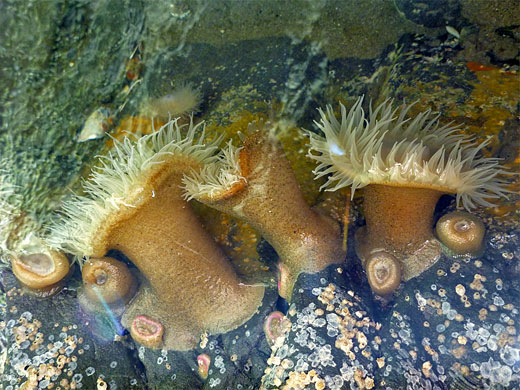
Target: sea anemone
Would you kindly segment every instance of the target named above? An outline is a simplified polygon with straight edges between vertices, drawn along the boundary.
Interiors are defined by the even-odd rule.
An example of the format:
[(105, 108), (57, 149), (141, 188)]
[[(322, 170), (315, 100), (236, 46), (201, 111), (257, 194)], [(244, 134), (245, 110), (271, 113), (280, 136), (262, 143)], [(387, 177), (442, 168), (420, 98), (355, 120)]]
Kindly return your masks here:
[(131, 337), (140, 344), (146, 347), (155, 349), (159, 348), (162, 344), (163, 340), (164, 329), (163, 325), (156, 321), (148, 317), (143, 315), (139, 315), (133, 319), (130, 329)]
[(441, 251), (439, 243), (434, 239), (432, 229), (434, 208), (441, 194), (456, 194), (457, 205), (470, 209), (476, 205), (493, 206), (487, 199), (505, 196), (508, 191), (504, 188), (505, 182), (499, 178), (500, 174), (507, 173), (496, 158), (482, 157), (479, 152), (487, 145), (488, 140), (478, 144), (466, 135), (461, 135), (457, 126), (439, 124), (438, 115), (433, 115), (429, 109), (412, 119), (405, 119), (411, 106), (403, 106), (399, 115), (389, 99), (368, 113), (367, 119), (362, 108), (363, 98), (359, 98), (350, 111), (341, 104), (341, 122), (337, 120), (330, 105), (325, 111), (319, 110), (322, 119), (316, 124), (325, 136), (309, 133), (311, 148), (308, 155), (319, 163), (314, 172), (317, 177), (327, 176), (327, 181), (322, 188), (331, 191), (350, 185), (352, 197), (358, 188), (364, 187), (364, 211), (366, 226), (357, 233), (357, 252), (363, 262), (371, 253), (383, 250), (395, 255), (402, 264), (403, 279), (407, 280), (420, 274), (438, 260)]
[(69, 262), (65, 255), (57, 251), (49, 250), (44, 250), (33, 253), (15, 253), (11, 254), (11, 266), (14, 274), (21, 284), (29, 289), (37, 296), (44, 297), (54, 294), (62, 287), (60, 282), (69, 274)]
[(148, 100), (144, 105), (143, 114), (148, 117), (155, 117), (166, 121), (172, 118), (188, 115), (197, 111), (201, 101), (201, 97), (200, 90), (193, 87), (192, 83), (185, 83), (177, 87), (169, 94), (156, 98)]
[(203, 379), (207, 379), (209, 372), (209, 368), (211, 363), (211, 359), (209, 355), (205, 354), (201, 354), (197, 356), (197, 360), (198, 372), (199, 376)]
[[(14, 184), (15, 176), (9, 171), (0, 168), (0, 262), (10, 265), (13, 272), (20, 283), (36, 296), (44, 298), (55, 294), (61, 290), (63, 280), (69, 273), (69, 261), (63, 253), (50, 249), (48, 244), (41, 238), (42, 224), (33, 214), (23, 210), (24, 198), (19, 192), (20, 187)], [(8, 160), (1, 160), (0, 165), (8, 166)]]
[(476, 257), (482, 252), (483, 246), (483, 241), (485, 233), (485, 227), (481, 220), (476, 215), (461, 211), (457, 211), (446, 214), (440, 218), (436, 225), (436, 233), (438, 238), (446, 249), (449, 255), (453, 257), (462, 256)]
[(273, 246), (280, 258), (279, 295), (290, 300), (293, 287), (300, 273), (315, 273), (334, 263), (341, 263), (345, 258), (338, 224), (329, 218), (311, 209), (304, 199), (289, 163), (274, 136), (267, 131), (273, 126), (270, 122), (250, 125), (249, 134), (243, 141), (243, 147), (235, 148), (231, 143), (223, 150), (217, 162), (205, 165), (200, 172), (193, 171), (183, 179), (187, 199), (195, 199), (209, 206), (246, 221), (255, 229)]
[(106, 257), (104, 258), (90, 258), (83, 264), (82, 268), (83, 292), (87, 297), (90, 302), (94, 302), (99, 301), (100, 306), (107, 304), (121, 303), (123, 306), (134, 296), (137, 285), (135, 278), (126, 265), (122, 262), (112, 258)]
[(269, 314), (265, 319), (263, 328), (266, 339), (269, 345), (273, 346), (279, 338), (283, 337), (287, 332), (291, 325), (290, 321), (283, 313), (278, 311), (274, 311)]
[[(64, 204), (65, 216), (52, 227), (51, 240), (56, 247), (80, 257), (104, 257), (109, 250), (118, 250), (128, 257), (144, 276), (135, 297), (127, 306), (121, 323), (130, 329), (135, 318), (145, 316), (164, 326), (161, 348), (177, 350), (187, 350), (195, 347), (202, 332), (217, 334), (234, 329), (252, 317), (262, 301), (264, 289), (258, 286), (248, 286), (239, 279), (230, 263), (213, 239), (202, 227), (196, 216), (183, 198), (180, 186), (183, 174), (212, 162), (219, 140), (211, 142), (205, 141), (203, 124), (178, 126), (177, 120), (172, 120), (156, 132), (141, 138), (134, 142), (127, 138), (121, 142), (117, 141), (114, 150), (102, 160), (102, 166), (93, 172), (89, 180), (84, 185), (85, 196), (74, 196)], [(196, 130), (202, 130), (202, 136), (195, 142)], [(187, 129), (185, 137), (180, 133)]]
[(365, 261), (364, 266), (369, 284), (371, 287), (373, 292), (381, 296), (387, 296), (391, 294), (399, 287), (401, 280), (401, 265), (395, 256), (386, 252), (380, 251), (371, 254)]

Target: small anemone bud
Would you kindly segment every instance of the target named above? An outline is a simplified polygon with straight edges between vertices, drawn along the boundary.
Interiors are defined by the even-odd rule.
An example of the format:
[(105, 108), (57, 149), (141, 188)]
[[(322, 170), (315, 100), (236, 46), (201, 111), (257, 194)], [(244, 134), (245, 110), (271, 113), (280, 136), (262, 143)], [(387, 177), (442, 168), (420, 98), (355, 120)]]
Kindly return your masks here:
[(271, 346), (275, 344), (276, 340), (284, 335), (291, 323), (283, 313), (278, 311), (274, 311), (267, 316), (265, 320), (263, 329), (268, 343)]
[(401, 271), (401, 265), (395, 256), (383, 251), (372, 253), (365, 262), (365, 267), (368, 281), (375, 294), (382, 296), (387, 296), (393, 293), (400, 286), (402, 272)]
[(148, 101), (145, 105), (143, 110), (145, 115), (150, 115), (164, 120), (189, 114), (198, 111), (201, 101), (201, 92), (190, 83), (180, 85), (169, 94)]
[(12, 259), (12, 270), (16, 277), (22, 284), (30, 289), (38, 290), (51, 288), (63, 279), (69, 273), (69, 262), (65, 255), (60, 252), (54, 251), (45, 251), (47, 252), (14, 255)]
[(138, 343), (146, 347), (155, 349), (159, 348), (162, 344), (162, 340), (164, 332), (164, 328), (162, 324), (154, 320), (147, 316), (143, 315), (138, 315), (132, 322), (130, 330), (131, 335), (134, 340)]
[(437, 223), (436, 228), (436, 233), (443, 245), (447, 248), (450, 255), (465, 255), (476, 256), (482, 251), (485, 232), (485, 227), (481, 220), (476, 216), (467, 212), (457, 211), (442, 216)]
[(202, 379), (207, 379), (210, 365), (211, 363), (211, 359), (209, 355), (205, 354), (201, 354), (197, 356), (198, 373), (199, 375)]
[(82, 272), (82, 277), (86, 295), (90, 300), (95, 301), (103, 300), (104, 302), (109, 304), (117, 301), (128, 302), (133, 296), (136, 290), (136, 280), (126, 265), (122, 262), (108, 257), (103, 258), (91, 258), (83, 265)]

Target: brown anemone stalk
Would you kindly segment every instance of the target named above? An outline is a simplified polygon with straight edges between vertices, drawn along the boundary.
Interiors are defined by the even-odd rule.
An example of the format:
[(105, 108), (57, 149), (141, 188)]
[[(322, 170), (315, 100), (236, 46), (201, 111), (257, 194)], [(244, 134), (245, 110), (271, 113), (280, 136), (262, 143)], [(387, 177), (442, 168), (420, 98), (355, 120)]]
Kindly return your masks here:
[(341, 120), (337, 120), (330, 105), (325, 112), (320, 109), (321, 121), (316, 123), (324, 136), (309, 132), (311, 147), (309, 156), (320, 162), (314, 172), (317, 177), (327, 176), (328, 180), (323, 187), (331, 191), (347, 186), (351, 187), (352, 197), (356, 189), (363, 188), (364, 194), (363, 209), (367, 224), (356, 235), (356, 249), (363, 265), (371, 255), (382, 251), (396, 257), (402, 266), (402, 279), (408, 280), (422, 273), (434, 264), (440, 257), (441, 247), (433, 234), (433, 214), (437, 201), (442, 194), (456, 194), (457, 205), (469, 209), (478, 205), (493, 206), (489, 199), (505, 196), (508, 191), (504, 189), (505, 182), (498, 177), (506, 172), (496, 158), (481, 157), (479, 153), (488, 141), (478, 144), (469, 137), (459, 134), (459, 127), (439, 124), (437, 115), (432, 116), (430, 110), (421, 113), (413, 118), (406, 118), (411, 106), (403, 106), (399, 115), (389, 99), (369, 112), (366, 118), (362, 106), (363, 99), (359, 98), (349, 112), (341, 104)]
[(78, 256), (102, 257), (111, 249), (120, 250), (135, 264), (144, 277), (136, 296), (127, 306), (122, 321), (137, 341), (148, 347), (181, 350), (194, 349), (203, 332), (214, 334), (223, 333), (238, 327), (250, 318), (262, 303), (264, 287), (246, 285), (239, 279), (227, 258), (211, 237), (202, 227), (196, 216), (182, 196), (180, 185), (184, 173), (199, 168), (204, 162), (211, 161), (216, 148), (216, 142), (204, 144), (204, 132), (198, 142), (194, 141), (195, 131), (201, 126), (190, 123), (186, 137), (181, 135), (181, 128), (176, 121), (171, 121), (157, 132), (139, 139), (135, 144), (127, 139), (117, 144), (114, 152), (106, 159), (102, 168), (94, 173), (85, 188), (90, 197), (76, 197), (68, 202), (65, 208), (68, 218), (53, 229), (53, 240), (66, 250)]
[[(384, 250), (401, 257), (403, 271), (403, 279), (407, 280), (419, 274), (436, 262), (440, 253), (440, 247), (433, 237), (433, 214), (437, 201), (443, 193), (436, 190), (422, 188), (404, 187), (397, 187), (385, 185), (373, 184), (364, 187), (363, 213), (367, 224), (356, 232), (356, 250), (363, 262), (373, 253)], [(416, 261), (417, 256), (421, 257), (421, 261)]]
[[(289, 163), (275, 138), (265, 129), (255, 129), (251, 126), (250, 133), (245, 139), (242, 147), (238, 149), (229, 144), (227, 149), (223, 151), (219, 162), (207, 165), (200, 171), (185, 177), (184, 182), (187, 199), (193, 198), (209, 206), (246, 221), (262, 235), (273, 247), (279, 256), (279, 295), (290, 300), (294, 285), (300, 273), (316, 273), (333, 263), (341, 263), (344, 259), (345, 253), (343, 249), (338, 224), (331, 219), (311, 209), (304, 199)], [(269, 123), (261, 126), (267, 128)]]

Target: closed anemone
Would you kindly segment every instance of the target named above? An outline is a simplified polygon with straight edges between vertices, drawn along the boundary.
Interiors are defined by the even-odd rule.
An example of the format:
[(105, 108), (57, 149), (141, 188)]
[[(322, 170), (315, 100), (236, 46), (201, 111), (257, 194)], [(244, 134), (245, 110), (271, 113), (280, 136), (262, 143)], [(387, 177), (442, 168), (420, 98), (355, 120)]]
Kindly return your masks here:
[(124, 303), (128, 302), (133, 296), (136, 290), (137, 283), (134, 277), (128, 268), (124, 263), (112, 258), (106, 257), (97, 259), (93, 258), (89, 259), (82, 267), (82, 276), (85, 294), (92, 300), (102, 303), (113, 303), (117, 301)]
[(446, 247), (448, 255), (457, 256), (465, 255), (473, 257), (482, 252), (483, 246), (483, 241), (485, 233), (485, 227), (481, 220), (476, 216), (467, 212), (457, 211), (442, 216), (437, 223), (436, 228), (436, 234), (442, 244)]
[(36, 253), (21, 253), (12, 255), (11, 264), (13, 272), (22, 285), (36, 292), (44, 292), (40, 290), (49, 291), (57, 287), (58, 283), (62, 281), (69, 272), (69, 262), (65, 255), (56, 251), (45, 251)]
[(401, 280), (401, 266), (398, 260), (392, 255), (385, 252), (382, 251), (371, 254), (365, 262), (365, 268), (369, 284), (376, 295), (387, 296), (391, 294), (399, 287)]

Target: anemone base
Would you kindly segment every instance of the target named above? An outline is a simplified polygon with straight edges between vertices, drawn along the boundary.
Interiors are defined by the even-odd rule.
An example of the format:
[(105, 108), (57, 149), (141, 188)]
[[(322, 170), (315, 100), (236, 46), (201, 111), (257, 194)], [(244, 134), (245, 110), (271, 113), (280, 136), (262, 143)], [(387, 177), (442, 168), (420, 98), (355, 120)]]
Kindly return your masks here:
[[(159, 347), (169, 350), (184, 351), (196, 348), (203, 330), (196, 324), (192, 321), (191, 323), (186, 317), (177, 312), (171, 310), (171, 304), (167, 305), (159, 299), (157, 295), (149, 285), (144, 285), (127, 307), (125, 312), (120, 321), (125, 328), (130, 329), (133, 321), (137, 317), (143, 315), (152, 318), (164, 327), (164, 332), (161, 345)], [(135, 340), (139, 343), (141, 340)]]

